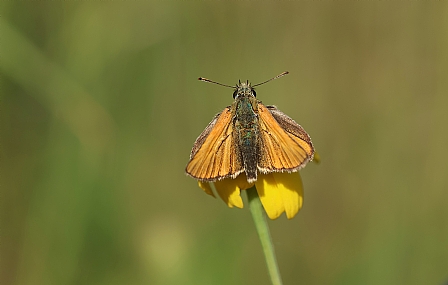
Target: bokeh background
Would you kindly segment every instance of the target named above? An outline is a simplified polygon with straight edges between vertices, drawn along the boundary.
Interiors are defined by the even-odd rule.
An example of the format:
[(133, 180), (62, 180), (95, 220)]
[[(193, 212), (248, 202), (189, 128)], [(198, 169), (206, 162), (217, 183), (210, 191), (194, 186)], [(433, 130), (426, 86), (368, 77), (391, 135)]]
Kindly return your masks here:
[(448, 4), (444, 1), (228, 1), (1, 1), (0, 6), (1, 137), (0, 226), (0, 284), (26, 285), (71, 284), (270, 284), (261, 249), (248, 209), (230, 209), (221, 201), (204, 194), (184, 171), (193, 142), (216, 113), (232, 103), (232, 90), (196, 80), (200, 75), (232, 86), (239, 79), (259, 83), (288, 69), (290, 75), (257, 88), (257, 97), (266, 104), (274, 104), (302, 125), (310, 134), (323, 162), (319, 165), (311, 164), (301, 171), (305, 189), (305, 207), (290, 221), (284, 215), (270, 224), (284, 284), (445, 284), (448, 279), (448, 32)]

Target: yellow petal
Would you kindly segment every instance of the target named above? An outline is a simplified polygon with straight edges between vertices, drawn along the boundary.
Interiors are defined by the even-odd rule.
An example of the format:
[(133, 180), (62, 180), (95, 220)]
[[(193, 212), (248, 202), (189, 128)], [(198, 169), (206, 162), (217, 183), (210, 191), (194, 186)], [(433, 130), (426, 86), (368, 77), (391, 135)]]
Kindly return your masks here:
[(222, 199), (230, 208), (234, 207), (243, 208), (243, 203), (242, 199), (240, 195), (240, 189), (238, 186), (237, 180), (235, 179), (225, 179), (223, 180), (214, 182), (215, 187), (218, 194)]
[(303, 188), (299, 172), (294, 173), (272, 173), (264, 175), (260, 175), (255, 183), (260, 199), (267, 214), (270, 219), (276, 219), (285, 211), (288, 219), (290, 219), (295, 216), (302, 206), (303, 202)]
[(298, 212), (302, 208), (304, 195), (302, 181), (299, 172), (293, 173), (273, 173), (274, 177), (278, 183), (277, 186), (278, 190), (280, 190), (284, 204), (286, 215), (288, 219), (292, 219)]
[(245, 190), (251, 188), (254, 184), (255, 183), (250, 183), (247, 181), (247, 177), (245, 173), (243, 171), (243, 173), (239, 175), (234, 179), (235, 181), (235, 182), (240, 189), (241, 190)]
[(319, 164), (321, 159), (320, 160), (320, 156), (316, 150), (314, 153), (313, 162), (314, 162), (318, 164)]
[(215, 197), (215, 196), (212, 190), (209, 182), (206, 182), (198, 181), (198, 184), (200, 188), (204, 190), (205, 193), (210, 195), (214, 197)]
[(277, 184), (271, 172), (270, 174), (260, 175), (255, 183), (257, 191), (263, 206), (267, 214), (270, 219), (276, 219), (284, 212), (284, 208), (282, 199), (277, 190)]

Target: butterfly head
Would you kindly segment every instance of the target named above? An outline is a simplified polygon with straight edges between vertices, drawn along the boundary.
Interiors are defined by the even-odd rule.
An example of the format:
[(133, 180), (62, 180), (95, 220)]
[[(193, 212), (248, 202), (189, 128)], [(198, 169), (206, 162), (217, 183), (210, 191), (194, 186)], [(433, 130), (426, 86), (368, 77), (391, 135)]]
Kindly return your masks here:
[(244, 97), (256, 97), (256, 93), (255, 90), (248, 81), (244, 82), (239, 81), (235, 88), (233, 95), (233, 98), (236, 99)]

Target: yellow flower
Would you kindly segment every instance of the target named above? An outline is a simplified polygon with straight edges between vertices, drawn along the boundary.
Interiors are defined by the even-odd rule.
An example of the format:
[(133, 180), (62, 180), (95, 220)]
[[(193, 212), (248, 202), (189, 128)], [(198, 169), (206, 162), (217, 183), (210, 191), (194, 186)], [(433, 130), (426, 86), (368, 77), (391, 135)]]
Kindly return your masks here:
[[(251, 184), (247, 182), (246, 175), (243, 173), (234, 179), (229, 178), (214, 182), (216, 192), (229, 207), (234, 207), (243, 208), (243, 202), (240, 195), (241, 191), (248, 189), (255, 185), (262, 204), (267, 214), (270, 219), (276, 219), (285, 211), (288, 219), (292, 219), (302, 207), (303, 201), (303, 188), (301, 178), (299, 172), (289, 173), (282, 173), (275, 172), (267, 174), (258, 173), (258, 180)], [(206, 193), (215, 197), (209, 183), (198, 181), (199, 187), (203, 189)]]

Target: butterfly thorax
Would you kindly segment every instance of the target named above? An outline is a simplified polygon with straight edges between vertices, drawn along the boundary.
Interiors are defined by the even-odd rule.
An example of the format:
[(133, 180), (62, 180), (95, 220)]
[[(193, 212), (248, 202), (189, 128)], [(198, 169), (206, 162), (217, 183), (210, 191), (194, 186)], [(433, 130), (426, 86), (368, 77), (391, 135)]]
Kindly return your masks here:
[(257, 180), (257, 166), (259, 154), (259, 143), (258, 145), (259, 133), (257, 107), (258, 102), (254, 95), (253, 90), (250, 86), (250, 84), (242, 83), (238, 87), (233, 106), (235, 111), (234, 118), (235, 143), (238, 147), (240, 155), (240, 159), (242, 160), (248, 180), (251, 182)]

